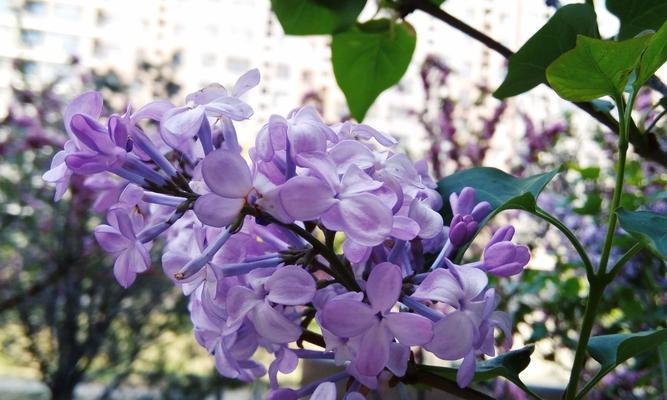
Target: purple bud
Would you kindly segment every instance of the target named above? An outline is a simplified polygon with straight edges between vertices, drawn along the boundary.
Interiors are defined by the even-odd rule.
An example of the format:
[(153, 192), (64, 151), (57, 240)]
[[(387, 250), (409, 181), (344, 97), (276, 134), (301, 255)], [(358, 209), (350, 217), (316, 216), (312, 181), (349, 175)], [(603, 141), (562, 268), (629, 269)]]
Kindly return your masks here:
[(528, 247), (524, 245), (517, 245), (511, 242), (515, 229), (511, 226), (505, 226), (494, 233), (493, 237), (487, 245), (484, 251), (484, 258), (481, 267), (488, 272), (494, 275), (507, 277), (520, 273), (530, 260), (530, 253)]
[(478, 222), (482, 221), (485, 218), (491, 213), (493, 209), (490, 203), (484, 201), (479, 203), (475, 206), (471, 212), (473, 219)]
[(475, 190), (470, 187), (465, 187), (459, 194), (453, 193), (450, 196), (450, 203), (452, 210), (453, 214), (459, 214), (466, 215), (471, 213), (475, 204)]
[(460, 247), (472, 238), (472, 237), (476, 231), (478, 225), (471, 215), (455, 215), (450, 225), (449, 238), (452, 244), (456, 247)]

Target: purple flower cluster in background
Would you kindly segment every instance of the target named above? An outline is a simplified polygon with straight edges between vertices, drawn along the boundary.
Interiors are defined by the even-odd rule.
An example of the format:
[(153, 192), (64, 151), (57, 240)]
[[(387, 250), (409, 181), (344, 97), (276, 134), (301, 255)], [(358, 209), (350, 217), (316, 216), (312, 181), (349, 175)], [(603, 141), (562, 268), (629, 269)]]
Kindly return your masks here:
[[(56, 185), (56, 200), (64, 195), (71, 175), (85, 175), (99, 184), (98, 208), (107, 210), (107, 223), (94, 229), (97, 242), (115, 258), (114, 273), (121, 286), (129, 287), (140, 273), (149, 270), (151, 245), (160, 235), (166, 243), (161, 247), (163, 269), (190, 299), (189, 309), (196, 339), (213, 357), (221, 375), (250, 382), (268, 372), (272, 399), (294, 399), (317, 393), (320, 398), (335, 398), (335, 388), (330, 382), (348, 379), (348, 399), (355, 399), (394, 377), (404, 377), (409, 364), (415, 362), (410, 349), (417, 345), (443, 360), (463, 360), (457, 376), (459, 386), (468, 386), (474, 375), (476, 357), (495, 354), (495, 328), (504, 331), (506, 350), (511, 346), (511, 317), (496, 308), (500, 300), (488, 283), (488, 274), (504, 277), (519, 274), (531, 258), (527, 247), (510, 242), (515, 231), (510, 225), (495, 232), (481, 260), (457, 266), (452, 257), (472, 239), (491, 210), (490, 203), (475, 201), (475, 191), (468, 187), (448, 200), (455, 216), (447, 227), (439, 213), (443, 201), (424, 161), (412, 163), (406, 155), (391, 151), (397, 140), (370, 127), (349, 122), (327, 126), (311, 106), (296, 109), (286, 117), (273, 115), (258, 133), (254, 145), (244, 158), (234, 123), (250, 118), (254, 110), (239, 97), (259, 83), (259, 72), (253, 69), (240, 78), (231, 92), (214, 84), (188, 96), (183, 107), (162, 100), (101, 120), (103, 106), (99, 93), (89, 91), (76, 98), (65, 110), (65, 128), (71, 137), (43, 177)], [(340, 373), (295, 390), (280, 387), (277, 374), (294, 372), (300, 359), (330, 359), (342, 368)], [(252, 357), (260, 347), (275, 356), (267, 368)], [(303, 348), (304, 341), (321, 349)]]

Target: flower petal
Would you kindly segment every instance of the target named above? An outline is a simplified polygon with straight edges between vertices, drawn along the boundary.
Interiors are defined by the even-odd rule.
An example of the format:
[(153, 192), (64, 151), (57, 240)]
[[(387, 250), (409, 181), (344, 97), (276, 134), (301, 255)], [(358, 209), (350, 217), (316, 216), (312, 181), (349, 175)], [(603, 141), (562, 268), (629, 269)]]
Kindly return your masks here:
[(478, 296), (486, 287), (488, 283), (488, 276), (482, 271), (476, 268), (471, 268), (457, 265), (446, 259), (445, 260), (448, 267), (457, 278), (463, 288), (465, 299), (471, 300)]
[(398, 266), (388, 262), (384, 262), (375, 266), (371, 271), (365, 289), (371, 305), (374, 312), (386, 313), (394, 306), (399, 297), (402, 284), (402, 273)]
[(310, 399), (315, 400), (336, 400), (337, 393), (335, 384), (332, 382), (324, 382), (319, 384), (313, 393)]
[(411, 354), (409, 346), (393, 342), (390, 344), (389, 359), (386, 366), (395, 376), (400, 377), (404, 376), (407, 369), (407, 365)]
[[(187, 107), (175, 107), (165, 112), (161, 121), (161, 128), (167, 131), (173, 135), (188, 139), (195, 136), (205, 116), (204, 109), (200, 107), (191, 108)], [(171, 142), (163, 135), (163, 137), (167, 143)]]
[(255, 329), (260, 336), (274, 343), (288, 343), (297, 340), (301, 334), (302, 328), (295, 324), (274, 308), (265, 302), (262, 302), (254, 308), (251, 317)]
[(230, 327), (237, 327), (242, 321), (245, 316), (255, 307), (261, 303), (261, 301), (257, 296), (255, 292), (243, 286), (234, 286), (229, 289), (226, 298), (226, 307), (228, 315), (227, 326)]
[(75, 114), (82, 114), (90, 116), (94, 119), (98, 119), (102, 113), (103, 105), (103, 99), (101, 93), (96, 91), (87, 91), (78, 96), (67, 105), (63, 113), (63, 122), (68, 133), (72, 136), (73, 134), (70, 129), (70, 121)]
[(474, 377), (476, 368), (475, 361), (474, 352), (470, 352), (465, 356), (463, 361), (458, 370), (456, 380), (459, 387), (463, 388), (468, 386)]
[(228, 92), (221, 84), (217, 83), (212, 83), (199, 90), (186, 96), (186, 103), (193, 103), (199, 105), (206, 104), (216, 99), (221, 97), (228, 96)]
[(383, 183), (372, 178), (365, 172), (356, 165), (350, 165), (344, 173), (341, 183), (341, 196), (345, 196), (377, 190), (382, 187)]
[(349, 238), (346, 238), (343, 244), (343, 252), (348, 260), (353, 263), (359, 263), (367, 260), (371, 253), (372, 247), (360, 245)]
[(205, 157), (202, 163), (202, 172), (203, 178), (209, 188), (215, 193), (223, 197), (236, 198), (240, 198), (245, 197), (252, 188), (252, 178), (250, 170), (247, 163), (243, 157), (236, 153), (225, 149), (218, 149)]
[(420, 226), (420, 230), (419, 235), (421, 238), (428, 239), (435, 237), (442, 231), (443, 223), (441, 215), (429, 207), (418, 200), (414, 200), (410, 205), (409, 216), (412, 219)]
[(116, 258), (113, 269), (114, 275), (116, 279), (122, 287), (127, 288), (135, 281), (137, 275), (133, 268), (131, 258), (124, 251)]
[(99, 225), (94, 230), (94, 235), (100, 246), (106, 251), (110, 253), (116, 253), (124, 250), (130, 246), (131, 244), (130, 240), (125, 237), (114, 227), (107, 225)]
[(428, 319), (420, 315), (404, 312), (386, 314), (383, 323), (386, 323), (389, 329), (400, 343), (408, 346), (423, 345), (431, 341), (433, 334), (432, 322)]
[(316, 285), (312, 276), (302, 268), (295, 265), (290, 265), (280, 268), (274, 272), (264, 285), (268, 292), (267, 299), (272, 302), (285, 305), (301, 305), (309, 303), (312, 300), (316, 290)]
[(254, 111), (248, 104), (237, 98), (229, 96), (224, 96), (214, 100), (211, 102), (204, 105), (206, 113), (209, 117), (219, 118), (224, 116), (237, 121), (248, 119), (253, 115)]
[(390, 233), (391, 236), (401, 240), (411, 240), (415, 238), (420, 231), (420, 227), (417, 222), (412, 219), (408, 217), (398, 215), (394, 215), (392, 229)]
[(260, 80), (260, 74), (259, 70), (255, 68), (248, 71), (239, 77), (232, 90), (232, 96), (236, 97), (240, 96), (246, 92), (259, 84)]
[(378, 375), (384, 368), (389, 360), (390, 344), (391, 340), (385, 328), (380, 324), (376, 324), (364, 334), (360, 343), (355, 363), (357, 369), (362, 375), (373, 376)]
[(109, 135), (107, 130), (94, 119), (88, 116), (81, 114), (76, 114), (71, 117), (70, 126), (72, 132), (80, 142), (90, 149), (97, 152), (101, 152), (104, 150), (109, 150), (114, 146)]
[(318, 178), (307, 176), (296, 176), (285, 183), (281, 188), (279, 194), (282, 205), (284, 209), (290, 216), (296, 220), (308, 220), (317, 219), (335, 203), (334, 194), (330, 187)]
[(377, 197), (369, 193), (362, 193), (352, 196), (346, 197), (340, 201), (337, 205), (344, 229), (345, 233), (356, 242), (362, 245), (373, 246), (380, 244), (390, 234), (393, 223), (393, 216), (391, 210), (386, 205), (381, 203)]
[(439, 268), (430, 272), (411, 297), (421, 300), (430, 300), (443, 302), (454, 307), (459, 307), (459, 300), (463, 298), (463, 290), (460, 284), (454, 275), (447, 269)]
[(372, 167), (375, 162), (375, 157), (371, 150), (366, 146), (355, 140), (343, 140), (332, 147), (329, 151), (330, 155), (337, 167), (338, 173), (343, 174), (349, 167), (353, 165), (363, 170)]
[(374, 311), (366, 304), (358, 301), (346, 299), (333, 299), (326, 304), (322, 311), (322, 326), (337, 336), (347, 338), (359, 335), (371, 327), (377, 321)]
[(329, 185), (332, 189), (339, 187), (339, 178), (334, 164), (330, 157), (328, 157), (325, 153), (319, 152), (313, 153), (299, 154), (296, 158), (298, 165), (308, 168), (310, 170), (311, 174), (318, 177)]
[(475, 329), (473, 322), (463, 311), (455, 311), (446, 315), (439, 321), (434, 324), (433, 329), (433, 340), (424, 347), (442, 360), (456, 360), (462, 358), (471, 351)]

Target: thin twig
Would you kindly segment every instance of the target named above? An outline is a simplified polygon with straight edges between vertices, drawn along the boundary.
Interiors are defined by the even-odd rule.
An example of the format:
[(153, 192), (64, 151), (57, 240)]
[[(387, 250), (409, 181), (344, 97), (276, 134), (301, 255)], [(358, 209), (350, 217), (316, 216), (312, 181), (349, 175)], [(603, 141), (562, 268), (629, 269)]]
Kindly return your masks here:
[[(400, 14), (404, 16), (416, 10), (424, 12), (473, 38), (504, 57), (508, 59), (514, 54), (512, 50), (485, 34), (448, 13), (429, 0), (404, 0), (398, 7)], [(667, 153), (662, 148), (656, 136), (651, 133), (642, 134), (634, 124), (630, 124), (629, 131), (629, 140), (637, 154), (661, 165), (667, 167)], [(617, 134), (619, 133), (619, 123), (609, 114), (596, 110), (590, 102), (574, 102), (572, 103)]]

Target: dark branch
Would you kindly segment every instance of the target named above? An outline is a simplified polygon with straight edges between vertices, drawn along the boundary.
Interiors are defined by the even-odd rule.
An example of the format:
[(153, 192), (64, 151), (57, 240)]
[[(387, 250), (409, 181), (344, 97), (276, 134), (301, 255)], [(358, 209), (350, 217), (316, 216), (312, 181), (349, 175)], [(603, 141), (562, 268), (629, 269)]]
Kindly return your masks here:
[[(404, 16), (416, 10), (424, 12), (462, 32), (475, 39), (501, 55), (507, 59), (513, 55), (513, 51), (482, 32), (451, 15), (428, 0), (404, 0), (398, 7), (399, 12)], [(660, 144), (655, 135), (651, 133), (642, 134), (637, 127), (633, 125), (630, 130), (630, 141), (635, 152), (646, 159), (667, 167), (667, 152), (661, 148)], [(618, 122), (608, 114), (596, 110), (590, 102), (575, 103), (574, 104), (617, 134), (619, 130)], [(655, 79), (651, 79), (652, 87), (660, 86)]]
[(62, 265), (58, 265), (58, 267), (43, 279), (35, 283), (31, 286), (24, 290), (4, 300), (0, 301), (0, 313), (7, 310), (12, 309), (19, 305), (24, 301), (31, 297), (34, 297), (45, 289), (51, 286), (60, 280), (67, 269)]

